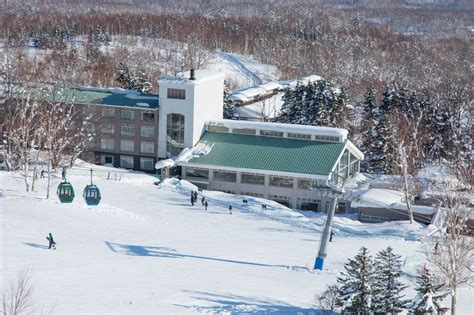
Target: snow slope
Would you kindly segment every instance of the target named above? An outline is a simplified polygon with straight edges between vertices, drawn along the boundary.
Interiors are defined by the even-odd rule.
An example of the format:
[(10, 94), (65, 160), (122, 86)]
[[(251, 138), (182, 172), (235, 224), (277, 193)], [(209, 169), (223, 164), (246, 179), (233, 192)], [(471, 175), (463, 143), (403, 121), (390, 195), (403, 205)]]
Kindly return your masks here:
[[(352, 257), (363, 244), (373, 253), (389, 245), (404, 256), (406, 271), (414, 272), (423, 261), (420, 257), (420, 241), (405, 240), (403, 230), (408, 227), (405, 222), (366, 225), (345, 217), (338, 217), (335, 222), (336, 232), (335, 242), (330, 243), (326, 269), (322, 272), (311, 271), (317, 250), (324, 218), (320, 215), (308, 217), (272, 202), (250, 197), (248, 206), (241, 206), (241, 197), (215, 192), (204, 192), (210, 201), (207, 213), (201, 205), (191, 206), (186, 183), (169, 182), (159, 187), (153, 184), (155, 177), (97, 166), (94, 181), (100, 188), (103, 196), (102, 203), (97, 207), (87, 207), (81, 197), (83, 188), (89, 181), (89, 170), (84, 166), (69, 171), (68, 176), (76, 191), (76, 198), (72, 204), (60, 204), (54, 193), (50, 200), (44, 199), (46, 179), (41, 179), (36, 193), (25, 193), (21, 174), (0, 172), (0, 193), (1, 266), (0, 270), (1, 290), (25, 267), (31, 270), (35, 287), (34, 295), (39, 306), (47, 310), (53, 307), (56, 313), (211, 313), (234, 314), (245, 312), (258, 313), (295, 314), (313, 309), (313, 296), (335, 281), (347, 258)], [(460, 314), (468, 314), (474, 290), (467, 288), (460, 291)], [(55, 251), (46, 249), (46, 234), (52, 233), (58, 245)], [(409, 239), (421, 238), (426, 228), (411, 226)], [(235, 206), (231, 216), (227, 209), (229, 202)], [(263, 213), (260, 206), (263, 201), (267, 204), (267, 211)], [(54, 187), (61, 181), (58, 175), (54, 177)], [(411, 289), (406, 291), (408, 297), (415, 296)], [(120, 180), (107, 180), (109, 171), (111, 176)], [(411, 283), (408, 277), (404, 282)]]

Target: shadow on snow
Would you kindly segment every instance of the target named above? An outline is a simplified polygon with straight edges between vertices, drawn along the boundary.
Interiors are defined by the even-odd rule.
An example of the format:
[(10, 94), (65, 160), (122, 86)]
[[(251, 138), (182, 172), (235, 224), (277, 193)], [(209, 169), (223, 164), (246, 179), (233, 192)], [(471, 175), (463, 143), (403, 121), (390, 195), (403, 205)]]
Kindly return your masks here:
[(117, 253), (134, 256), (144, 256), (168, 258), (188, 258), (205, 260), (228, 263), (254, 266), (263, 267), (273, 267), (282, 268), (301, 271), (307, 271), (307, 268), (299, 266), (275, 265), (254, 262), (235, 260), (213, 257), (194, 255), (180, 253), (175, 250), (171, 248), (152, 246), (144, 246), (136, 245), (120, 244), (104, 241), (110, 250)]

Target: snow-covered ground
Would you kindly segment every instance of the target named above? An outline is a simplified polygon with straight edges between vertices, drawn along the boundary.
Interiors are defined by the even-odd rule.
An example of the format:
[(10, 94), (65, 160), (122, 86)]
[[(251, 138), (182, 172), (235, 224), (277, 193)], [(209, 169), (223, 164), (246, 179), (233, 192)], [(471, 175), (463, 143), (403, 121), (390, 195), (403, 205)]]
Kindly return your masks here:
[[(327, 284), (333, 284), (347, 259), (354, 256), (363, 244), (373, 253), (390, 245), (404, 258), (404, 270), (408, 275), (403, 281), (412, 287), (405, 291), (407, 297), (414, 297), (412, 276), (423, 262), (421, 241), (428, 228), (403, 222), (376, 224), (363, 224), (348, 217), (336, 217), (334, 225), (336, 231), (335, 242), (330, 243), (324, 272), (312, 271), (325, 218), (321, 214), (303, 215), (270, 201), (248, 197), (249, 206), (242, 206), (242, 197), (216, 192), (203, 192), (210, 202), (208, 212), (200, 205), (190, 206), (187, 182), (170, 181), (161, 186), (152, 185), (156, 178), (147, 175), (94, 166), (96, 170), (94, 182), (101, 188), (103, 199), (98, 207), (87, 207), (81, 197), (83, 188), (89, 181), (88, 165), (68, 171), (68, 176), (76, 191), (76, 198), (72, 204), (60, 204), (54, 192), (50, 200), (45, 199), (46, 179), (41, 179), (35, 193), (25, 193), (23, 179), (19, 173), (0, 172), (1, 289), (22, 270), (29, 267), (35, 287), (34, 296), (39, 307), (48, 310), (54, 307), (54, 313), (133, 313), (268, 313), (291, 314), (312, 310), (314, 294), (322, 292)], [(458, 314), (472, 314), (474, 287), (460, 289)], [(55, 251), (47, 249), (46, 236), (50, 231), (58, 244)], [(57, 186), (61, 176), (54, 176), (53, 186)], [(233, 215), (227, 209), (229, 204), (233, 204)], [(262, 212), (261, 203), (267, 204), (267, 210)], [(111, 179), (107, 180), (109, 170)]]

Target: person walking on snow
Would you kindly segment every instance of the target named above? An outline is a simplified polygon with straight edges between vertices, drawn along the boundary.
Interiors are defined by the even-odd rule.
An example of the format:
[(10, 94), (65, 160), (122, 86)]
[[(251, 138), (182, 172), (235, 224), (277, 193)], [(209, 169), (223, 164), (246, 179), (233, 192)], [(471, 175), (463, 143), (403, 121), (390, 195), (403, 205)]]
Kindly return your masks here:
[(48, 249), (54, 248), (54, 249), (56, 248), (56, 244), (51, 233), (48, 234), (50, 235), (46, 237), (47, 241), (48, 239), (49, 245)]
[(194, 198), (194, 202), (198, 202), (197, 201), (198, 194), (197, 191), (194, 191), (193, 194)]
[(40, 174), (40, 178), (44, 178), (44, 169), (42, 169)]
[(333, 240), (333, 236), (336, 234), (331, 230), (329, 242), (332, 242)]
[(192, 193), (191, 198), (191, 205), (194, 206), (194, 197)]
[(229, 213), (232, 214), (232, 205), (229, 205), (229, 209), (228, 207), (229, 210)]
[(208, 203), (207, 199), (204, 203), (205, 208), (206, 212), (208, 207)]
[(203, 196), (202, 195), (201, 202), (202, 206), (204, 206), (205, 201), (205, 197)]

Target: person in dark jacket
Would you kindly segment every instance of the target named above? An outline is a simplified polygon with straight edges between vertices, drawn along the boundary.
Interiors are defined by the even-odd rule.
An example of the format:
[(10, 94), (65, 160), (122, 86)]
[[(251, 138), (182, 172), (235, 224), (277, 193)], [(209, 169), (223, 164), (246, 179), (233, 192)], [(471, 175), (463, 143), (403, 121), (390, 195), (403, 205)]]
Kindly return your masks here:
[(232, 214), (232, 205), (229, 205), (229, 209), (228, 207), (229, 210), (229, 213)]
[(198, 192), (196, 191), (195, 190), (193, 194), (194, 198), (194, 202), (197, 202)]
[(195, 202), (193, 193), (191, 196), (191, 205), (194, 206), (194, 202)]
[(202, 195), (201, 202), (202, 206), (204, 206), (205, 201), (205, 197), (203, 196)]
[(207, 199), (204, 203), (205, 208), (206, 212), (208, 207), (208, 203)]
[(333, 240), (333, 236), (336, 234), (331, 230), (329, 242), (332, 242)]
[(48, 234), (50, 235), (46, 237), (47, 241), (48, 239), (49, 245), (48, 249), (55, 248), (56, 246), (56, 244), (51, 233)]

